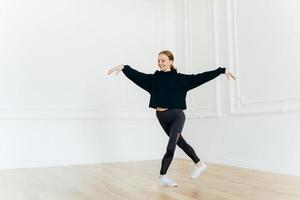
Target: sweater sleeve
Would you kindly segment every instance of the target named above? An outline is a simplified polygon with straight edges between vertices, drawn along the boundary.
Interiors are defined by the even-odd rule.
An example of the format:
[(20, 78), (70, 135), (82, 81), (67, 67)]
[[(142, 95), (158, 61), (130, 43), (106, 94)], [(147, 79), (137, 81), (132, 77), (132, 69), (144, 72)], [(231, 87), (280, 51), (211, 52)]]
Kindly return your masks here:
[(221, 74), (224, 74), (226, 69), (227, 68), (222, 68), (220, 67), (214, 70), (201, 73), (195, 74), (187, 75), (187, 90), (190, 90), (195, 88), (217, 77)]
[(124, 69), (123, 67), (122, 71), (126, 77), (132, 81), (137, 85), (145, 90), (150, 93), (151, 84), (151, 80), (152, 74), (146, 74), (138, 71), (132, 68), (128, 65), (124, 65)]

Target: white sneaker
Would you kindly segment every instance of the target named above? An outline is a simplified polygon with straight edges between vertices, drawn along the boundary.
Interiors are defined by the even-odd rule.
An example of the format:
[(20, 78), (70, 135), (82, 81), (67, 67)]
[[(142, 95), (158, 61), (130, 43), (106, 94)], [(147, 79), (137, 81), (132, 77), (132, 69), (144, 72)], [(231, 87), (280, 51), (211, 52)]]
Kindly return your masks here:
[(169, 178), (165, 175), (160, 175), (159, 178), (159, 184), (164, 186), (175, 187), (177, 186), (177, 183), (173, 180)]
[(206, 168), (207, 167), (205, 163), (202, 163), (202, 165), (200, 167), (196, 166), (195, 167), (191, 174), (191, 178), (194, 179), (198, 177)]

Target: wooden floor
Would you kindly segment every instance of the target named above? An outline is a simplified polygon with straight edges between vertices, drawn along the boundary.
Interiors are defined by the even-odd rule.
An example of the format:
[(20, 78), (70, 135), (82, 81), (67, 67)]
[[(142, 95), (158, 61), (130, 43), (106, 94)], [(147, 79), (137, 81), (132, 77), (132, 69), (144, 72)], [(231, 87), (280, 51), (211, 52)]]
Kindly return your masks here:
[(132, 199), (141, 200), (149, 199), (154, 200), (186, 200), (190, 199), (209, 200), (300, 200), (300, 177), (297, 177), (245, 169), (212, 164), (208, 164), (207, 170), (197, 180), (190, 180), (189, 175), (193, 167), (191, 161), (185, 160), (174, 160), (169, 170), (168, 176), (176, 180), (179, 186), (175, 188), (162, 187), (158, 185), (158, 175), (160, 164), (160, 160), (154, 160), (152, 161), (147, 161), (91, 165), (28, 169), (12, 170), (0, 170), (0, 200), (116, 200)]

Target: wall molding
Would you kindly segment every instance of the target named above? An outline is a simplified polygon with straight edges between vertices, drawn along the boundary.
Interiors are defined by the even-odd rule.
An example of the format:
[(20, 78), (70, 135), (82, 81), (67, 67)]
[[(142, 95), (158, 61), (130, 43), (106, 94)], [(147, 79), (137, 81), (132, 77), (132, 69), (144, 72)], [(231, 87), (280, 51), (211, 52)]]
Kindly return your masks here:
[(253, 101), (249, 101), (243, 96), (241, 94), (239, 76), (240, 78), (239, 68), (240, 70), (239, 57), (238, 40), (237, 29), (238, 29), (236, 12), (237, 10), (236, 6), (237, 0), (227, 0), (227, 14), (228, 32), (228, 36), (229, 52), (228, 50), (229, 63), (238, 78), (234, 83), (230, 83), (230, 114), (237, 115), (265, 114), (272, 113), (286, 113), (291, 112), (300, 111), (300, 96), (288, 97), (277, 99), (269, 99)]
[(154, 111), (150, 112), (149, 113), (149, 109), (137, 110), (138, 109), (118, 110), (114, 110), (88, 109), (82, 108), (70, 109), (66, 108), (64, 109), (52, 108), (46, 109), (48, 108), (42, 108), (38, 109), (30, 108), (27, 109), (23, 108), (14, 108), (12, 109), (0, 109), (0, 120), (96, 120), (100, 119), (105, 120), (128, 119), (132, 120), (133, 119), (138, 120), (151, 119)]
[[(219, 102), (220, 94), (218, 85), (218, 81), (213, 81), (215, 82), (210, 83), (210, 101), (206, 107), (202, 107), (196, 104), (196, 98), (194, 95), (188, 94), (188, 98), (187, 102), (189, 106), (186, 113), (188, 118), (203, 118), (220, 117), (220, 107)], [(191, 14), (191, 1), (187, 0), (184, 1), (185, 23), (185, 53), (186, 61), (185, 65), (188, 72), (193, 72), (192, 55), (192, 48), (191, 23), (192, 19)], [(215, 0), (208, 0), (208, 7), (209, 13), (208, 17), (209, 19), (208, 25), (209, 23), (209, 37), (210, 43), (208, 51), (211, 53), (209, 58), (210, 62), (210, 66), (216, 66), (218, 55), (216, 41), (217, 34), (216, 30), (215, 15)]]

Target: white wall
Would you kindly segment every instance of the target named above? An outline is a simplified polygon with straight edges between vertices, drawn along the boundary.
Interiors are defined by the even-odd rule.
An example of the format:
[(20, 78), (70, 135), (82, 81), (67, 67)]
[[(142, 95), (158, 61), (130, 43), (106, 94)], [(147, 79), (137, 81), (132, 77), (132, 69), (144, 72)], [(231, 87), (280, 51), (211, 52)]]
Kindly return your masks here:
[[(300, 28), (296, 24), (300, 21), (300, 16), (297, 11), (300, 5), (299, 1), (294, 0), (286, 1), (238, 1), (234, 0), (220, 1), (185, 1), (189, 12), (192, 17), (190, 23), (191, 28), (186, 31), (197, 29), (198, 35), (191, 33), (192, 37), (188, 46), (196, 46), (203, 51), (209, 52), (210, 48), (214, 49), (213, 54), (205, 56), (212, 59), (216, 66), (229, 66), (239, 79), (229, 82), (223, 77), (217, 79), (217, 87), (210, 90), (217, 92), (217, 99), (220, 115), (215, 117), (204, 116), (204, 118), (190, 120), (185, 127), (185, 134), (187, 138), (204, 160), (219, 163), (296, 175), (300, 175), (300, 163), (299, 158), (300, 148), (299, 107), (299, 73), (298, 60), (296, 56), (300, 52), (299, 39)], [(208, 65), (207, 61), (192, 53), (190, 60), (198, 60), (190, 65), (192, 69), (196, 68), (201, 65)], [(205, 96), (196, 96), (197, 105), (209, 108), (209, 104), (205, 103)], [(206, 40), (209, 32), (214, 39), (208, 46), (201, 40)], [(187, 157), (180, 151), (180, 157)], [(195, 92), (199, 95), (203, 88)], [(210, 29), (205, 28), (211, 22)]]
[(174, 30), (174, 21), (165, 24), (164, 19), (174, 13), (174, 8), (168, 9), (165, 1), (135, 0), (86, 1), (80, 0), (40, 1), (32, 0), (26, 1), (14, 0), (0, 1), (0, 44), (0, 96), (0, 168), (11, 168), (62, 165), (101, 162), (162, 158), (167, 137), (163, 137), (157, 121), (153, 120), (155, 116), (153, 110), (148, 109), (149, 95), (138, 88), (127, 80), (124, 75), (114, 76), (107, 76), (107, 69), (121, 63), (129, 64), (139, 70), (149, 73), (156, 71), (157, 53), (162, 49), (174, 47), (174, 31), (167, 38), (163, 29)]
[[(195, 73), (216, 68), (218, 66), (228, 66), (237, 76), (239, 80), (230, 82), (222, 76), (190, 92), (188, 98), (187, 118), (183, 134), (196, 150), (202, 159), (211, 162), (300, 175), (300, 163), (297, 157), (300, 151), (299, 140), (299, 86), (297, 62), (296, 56), (299, 51), (299, 29), (296, 23), (300, 18), (296, 11), (299, 4), (296, 0), (284, 1), (261, 1), (178, 0), (80, 1), (28, 1), (6, 1), (0, 2), (0, 44), (0, 168), (32, 167), (132, 160), (161, 159), (168, 139), (155, 118), (154, 110), (148, 108), (149, 95), (131, 83), (121, 74), (117, 76), (107, 76), (106, 72), (109, 67), (120, 63), (129, 64), (140, 70), (150, 74), (156, 70), (157, 53), (165, 48), (175, 51), (175, 62), (180, 72)], [(180, 149), (176, 156), (186, 158)]]

